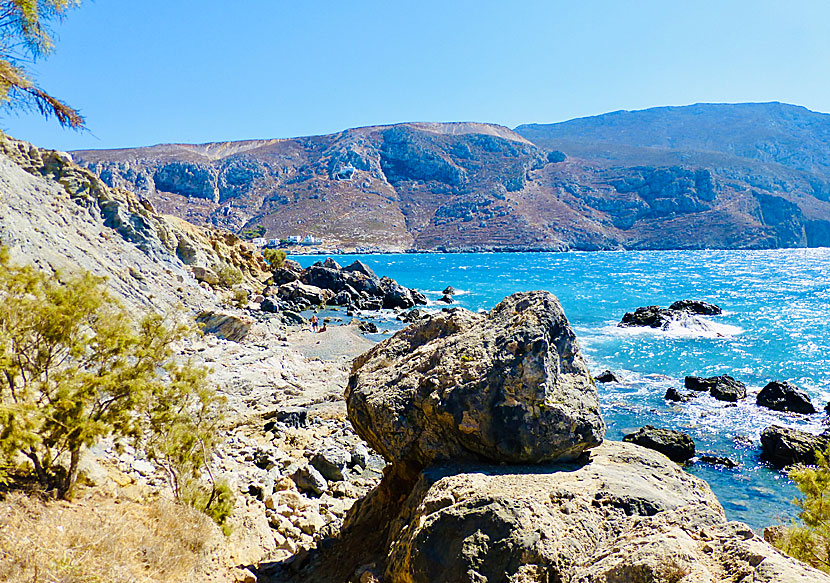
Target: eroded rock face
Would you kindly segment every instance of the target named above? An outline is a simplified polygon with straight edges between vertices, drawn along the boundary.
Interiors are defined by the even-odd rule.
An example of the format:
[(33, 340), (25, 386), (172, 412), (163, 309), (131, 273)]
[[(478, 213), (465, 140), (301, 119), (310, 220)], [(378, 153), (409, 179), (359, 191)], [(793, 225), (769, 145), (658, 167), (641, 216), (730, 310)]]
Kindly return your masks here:
[(637, 432), (624, 436), (623, 441), (631, 443), (660, 452), (676, 462), (683, 462), (695, 456), (695, 445), (693, 440), (689, 435), (679, 431), (668, 429), (657, 428), (648, 425), (640, 428)]
[(349, 418), (358, 433), (389, 461), (406, 461), (422, 467), (438, 461), (487, 460), (514, 464), (576, 458), (585, 450), (601, 443), (605, 430), (594, 386), (573, 333), (557, 299), (550, 292), (521, 292), (508, 297), (485, 315), (458, 309), (432, 316), (401, 331), (355, 360), (346, 394)]

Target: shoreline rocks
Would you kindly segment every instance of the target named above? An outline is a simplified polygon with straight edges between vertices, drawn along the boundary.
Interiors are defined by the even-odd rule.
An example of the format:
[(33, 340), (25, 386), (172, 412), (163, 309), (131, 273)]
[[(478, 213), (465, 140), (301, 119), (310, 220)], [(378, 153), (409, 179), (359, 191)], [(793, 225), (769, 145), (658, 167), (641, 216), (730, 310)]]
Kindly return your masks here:
[(722, 375), (708, 378), (693, 376), (685, 376), (684, 383), (685, 388), (696, 391), (708, 391), (712, 397), (720, 401), (733, 402), (746, 398), (746, 386), (741, 382), (728, 375)]
[(657, 428), (647, 425), (635, 432), (624, 436), (623, 442), (630, 443), (660, 452), (673, 461), (683, 463), (695, 456), (695, 444), (692, 438), (687, 434), (676, 430)]
[(765, 386), (757, 396), (756, 403), (760, 406), (779, 411), (783, 411), (807, 414), (811, 414), (817, 412), (806, 392), (787, 382), (773, 381)]
[(705, 302), (694, 300), (681, 300), (675, 302), (665, 309), (655, 305), (639, 307), (633, 312), (626, 312), (617, 327), (646, 327), (664, 329), (673, 321), (685, 316), (694, 315), (718, 315), (722, 313), (721, 307)]
[(764, 429), (761, 434), (762, 458), (776, 466), (783, 467), (798, 463), (810, 465), (816, 462), (816, 451), (825, 451), (830, 445), (830, 437), (827, 433), (820, 435), (815, 435), (799, 430), (774, 425)]

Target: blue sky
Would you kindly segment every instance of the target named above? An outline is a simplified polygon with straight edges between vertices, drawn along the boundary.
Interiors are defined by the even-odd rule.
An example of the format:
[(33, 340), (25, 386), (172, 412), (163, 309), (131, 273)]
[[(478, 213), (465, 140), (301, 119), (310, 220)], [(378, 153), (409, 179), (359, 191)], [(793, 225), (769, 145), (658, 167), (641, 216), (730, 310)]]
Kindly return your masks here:
[(88, 132), (72, 132), (32, 114), (1, 113), (0, 126), (10, 134), (45, 147), (64, 149), (128, 147), (170, 142), (200, 142), (334, 133), (349, 127), (409, 121), (487, 121), (511, 126), (532, 122), (547, 123), (617, 110), (706, 102), (782, 101), (830, 112), (830, 2), (739, 0), (677, 2), (657, 1), (523, 1), (451, 0), (387, 1), (179, 0), (85, 0), (57, 29), (57, 52), (35, 65), (37, 79), (44, 88), (81, 110), (88, 120)]

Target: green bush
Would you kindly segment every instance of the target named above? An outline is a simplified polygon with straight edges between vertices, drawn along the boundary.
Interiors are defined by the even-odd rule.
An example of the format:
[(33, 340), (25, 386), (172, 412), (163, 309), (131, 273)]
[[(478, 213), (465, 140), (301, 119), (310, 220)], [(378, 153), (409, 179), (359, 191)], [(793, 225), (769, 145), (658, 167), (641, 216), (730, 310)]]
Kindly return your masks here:
[(264, 249), (262, 252), (263, 257), (269, 265), (272, 271), (283, 266), (287, 256), (285, 251), (280, 249)]
[(216, 271), (219, 280), (219, 284), (229, 288), (243, 281), (243, 275), (240, 269), (230, 265), (221, 265)]
[(795, 523), (784, 529), (782, 536), (774, 541), (775, 546), (790, 555), (818, 569), (830, 573), (830, 450), (824, 453), (816, 452), (817, 463), (816, 467), (796, 466), (790, 472), (790, 476), (804, 496), (794, 500), (794, 504), (800, 509), (799, 518), (802, 524)]
[(176, 358), (171, 346), (192, 332), (190, 325), (170, 324), (158, 315), (147, 315), (136, 325), (126, 310), (105, 292), (101, 280), (87, 273), (75, 276), (49, 275), (30, 266), (11, 265), (7, 250), (0, 248), (0, 391), (0, 467), (5, 467), (21, 453), (28, 459), (41, 486), (69, 499), (77, 481), (81, 451), (107, 436), (131, 438), (136, 447), (144, 447), (149, 457), (168, 471), (175, 493), (184, 476), (196, 476), (206, 465), (217, 438), (218, 417), (216, 392), (205, 384), (207, 370)]
[(212, 482), (210, 487), (197, 479), (189, 479), (182, 487), (179, 494), (179, 501), (200, 511), (207, 515), (218, 525), (222, 528), (223, 533), (228, 536), (232, 533), (226, 521), (231, 514), (235, 505), (235, 500), (232, 489), (226, 481), (222, 480)]

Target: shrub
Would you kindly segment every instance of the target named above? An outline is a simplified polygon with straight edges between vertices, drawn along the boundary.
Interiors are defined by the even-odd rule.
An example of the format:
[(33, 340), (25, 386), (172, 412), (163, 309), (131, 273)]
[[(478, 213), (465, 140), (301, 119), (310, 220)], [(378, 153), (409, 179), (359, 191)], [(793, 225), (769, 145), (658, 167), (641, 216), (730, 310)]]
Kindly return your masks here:
[(249, 294), (246, 290), (237, 288), (233, 290), (228, 300), (230, 304), (237, 308), (243, 308), (247, 306), (249, 302)]
[(243, 281), (243, 275), (240, 269), (230, 265), (221, 265), (216, 271), (219, 280), (219, 284), (229, 288)]
[(76, 483), (82, 449), (109, 435), (132, 438), (137, 446), (147, 443), (152, 459), (163, 460), (171, 451), (189, 464), (181, 473), (195, 474), (203, 467), (214, 444), (217, 424), (215, 392), (205, 386), (206, 370), (175, 359), (171, 345), (191, 332), (189, 325), (170, 325), (157, 315), (148, 315), (136, 326), (126, 311), (104, 291), (100, 279), (86, 273), (75, 276), (49, 275), (32, 267), (11, 265), (7, 250), (0, 248), (0, 299), (4, 308), (0, 312), (0, 468), (22, 454), (28, 458), (43, 489), (55, 490), (60, 497), (69, 498)]
[(803, 496), (792, 501), (800, 510), (799, 515), (802, 525), (795, 523), (785, 529), (782, 536), (773, 541), (777, 547), (791, 556), (825, 572), (830, 572), (830, 450), (824, 453), (816, 452), (817, 462), (816, 467), (797, 466), (790, 471), (790, 477), (796, 484)]
[(264, 249), (262, 253), (264, 258), (272, 270), (283, 266), (287, 256), (285, 250), (273, 249)]

